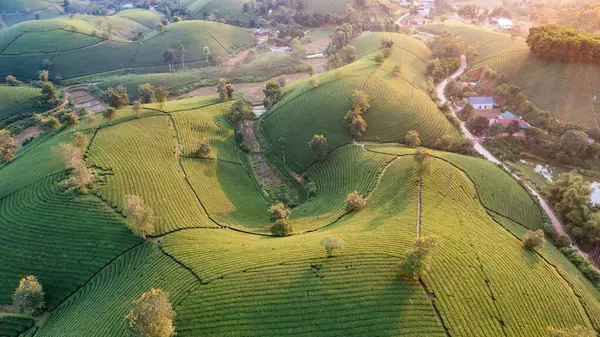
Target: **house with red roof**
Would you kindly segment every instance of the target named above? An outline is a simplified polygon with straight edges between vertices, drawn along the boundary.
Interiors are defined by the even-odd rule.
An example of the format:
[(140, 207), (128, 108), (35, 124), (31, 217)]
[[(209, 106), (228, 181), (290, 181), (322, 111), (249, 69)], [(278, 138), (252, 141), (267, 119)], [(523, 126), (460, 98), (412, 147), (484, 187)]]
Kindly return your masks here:
[(521, 129), (526, 129), (530, 127), (530, 125), (526, 122), (520, 116), (508, 111), (501, 113), (498, 117), (494, 119), (490, 119), (490, 125), (494, 124), (495, 123), (499, 123), (503, 125), (504, 127), (508, 126), (509, 123), (513, 121), (517, 121), (518, 122)]

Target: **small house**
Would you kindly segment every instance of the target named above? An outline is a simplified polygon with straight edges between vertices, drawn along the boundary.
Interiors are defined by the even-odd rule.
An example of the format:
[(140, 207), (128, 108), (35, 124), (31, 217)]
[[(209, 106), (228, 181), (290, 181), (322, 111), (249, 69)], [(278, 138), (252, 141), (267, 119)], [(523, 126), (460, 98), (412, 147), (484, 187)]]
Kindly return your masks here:
[(486, 109), (490, 109), (497, 108), (497, 105), (493, 98), (494, 97), (485, 96), (481, 96), (483, 97), (476, 96), (478, 97), (468, 97), (468, 103), (472, 105), (474, 109), (479, 110)]
[(526, 122), (520, 116), (508, 111), (501, 113), (497, 118), (493, 119), (490, 120), (490, 125), (495, 123), (499, 123), (503, 125), (505, 127), (507, 127), (509, 123), (513, 121), (517, 121), (518, 122), (521, 129), (526, 129), (530, 127), (530, 125)]
[(504, 18), (498, 18), (496, 21), (502, 30), (503, 29), (509, 29), (513, 28), (513, 24), (512, 20)]

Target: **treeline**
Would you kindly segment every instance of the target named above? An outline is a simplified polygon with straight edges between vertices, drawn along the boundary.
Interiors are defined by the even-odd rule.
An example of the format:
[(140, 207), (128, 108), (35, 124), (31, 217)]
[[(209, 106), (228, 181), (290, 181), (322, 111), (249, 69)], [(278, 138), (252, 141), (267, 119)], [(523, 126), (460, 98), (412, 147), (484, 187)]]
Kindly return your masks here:
[(536, 56), (553, 61), (572, 63), (587, 63), (600, 64), (600, 35), (586, 32), (568, 27), (556, 25), (548, 25), (531, 28), (526, 42), (531, 50)]

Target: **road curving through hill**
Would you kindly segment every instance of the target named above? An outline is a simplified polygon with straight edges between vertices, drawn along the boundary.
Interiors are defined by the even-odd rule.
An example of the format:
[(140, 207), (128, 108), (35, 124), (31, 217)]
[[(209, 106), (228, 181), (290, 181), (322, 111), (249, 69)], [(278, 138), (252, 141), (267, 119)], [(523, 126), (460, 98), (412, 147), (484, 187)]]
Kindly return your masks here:
[[(518, 181), (523, 183), (537, 199), (541, 207), (549, 217), (553, 227), (558, 234), (562, 234), (566, 233), (563, 225), (556, 215), (553, 209), (543, 197), (540, 192), (536, 190), (533, 186), (510, 171), (508, 167), (499, 160), (486, 149), (482, 145), (477, 137), (473, 136), (466, 126), (461, 120), (460, 125), (464, 136), (472, 142), (474, 147), (477, 152), (489, 161), (500, 166), (514, 178)], [(442, 103), (448, 102), (444, 94), (444, 90), (450, 79), (454, 79), (461, 75), (467, 68), (467, 61), (465, 55), (460, 55), (460, 68), (447, 79), (438, 84), (436, 91)], [(574, 244), (573, 247), (587, 258), (588, 256), (583, 252)], [(450, 110), (455, 117), (458, 118), (452, 106)]]

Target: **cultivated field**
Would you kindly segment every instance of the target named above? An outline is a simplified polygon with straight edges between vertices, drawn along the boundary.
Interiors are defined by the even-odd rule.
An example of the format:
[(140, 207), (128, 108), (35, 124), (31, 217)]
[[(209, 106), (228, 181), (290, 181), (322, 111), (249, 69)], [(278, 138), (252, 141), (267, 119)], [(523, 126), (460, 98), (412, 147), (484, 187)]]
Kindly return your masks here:
[[(43, 60), (51, 58), (53, 65), (49, 72), (52, 79), (59, 74), (62, 78), (68, 78), (132, 68), (139, 72), (168, 72), (168, 65), (164, 62), (163, 53), (169, 49), (176, 53), (182, 44), (188, 53), (185, 60), (189, 64), (205, 61), (204, 47), (208, 47), (213, 55), (226, 58), (237, 50), (253, 42), (253, 37), (249, 31), (220, 23), (204, 21), (188, 21), (170, 24), (161, 32), (154, 31), (144, 36), (142, 43), (129, 41), (115, 33), (109, 41), (102, 38), (102, 29), (106, 27), (106, 22), (99, 19), (76, 19), (37, 20), (16, 25), (0, 32), (0, 72), (2, 76), (13, 75), (19, 78), (35, 78)], [(128, 29), (128, 25), (118, 21), (128, 20), (128, 24), (142, 25), (144, 21), (161, 20), (157, 17), (137, 22), (127, 19), (127, 10), (123, 15), (110, 19), (120, 32)], [(175, 62), (175, 68), (179, 67), (181, 60), (177, 55)]]
[(32, 115), (40, 110), (38, 104), (41, 97), (41, 90), (36, 88), (21, 86), (16, 87), (8, 86), (0, 86), (0, 125), (6, 125), (6, 124)]

